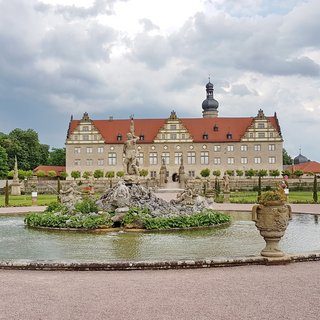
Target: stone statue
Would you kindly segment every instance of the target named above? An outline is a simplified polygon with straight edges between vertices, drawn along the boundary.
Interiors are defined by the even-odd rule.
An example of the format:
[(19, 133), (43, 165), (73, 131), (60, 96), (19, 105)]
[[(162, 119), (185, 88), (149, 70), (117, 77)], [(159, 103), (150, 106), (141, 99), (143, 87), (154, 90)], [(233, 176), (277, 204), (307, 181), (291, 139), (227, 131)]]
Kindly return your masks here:
[(136, 143), (139, 139), (139, 137), (135, 136), (134, 129), (133, 117), (131, 117), (130, 130), (130, 131), (127, 135), (127, 140), (124, 144), (123, 150), (124, 160), (123, 162), (124, 166), (124, 171), (125, 175), (138, 175), (139, 173), (139, 162), (137, 157), (136, 144)]
[(226, 173), (223, 177), (224, 185), (224, 193), (229, 193), (230, 191), (230, 186), (229, 177)]
[(67, 190), (60, 190), (59, 198), (60, 198), (61, 203), (65, 205), (68, 209), (70, 213), (74, 208), (75, 204), (82, 200), (82, 196), (80, 191), (76, 190), (77, 185), (75, 181), (73, 181)]

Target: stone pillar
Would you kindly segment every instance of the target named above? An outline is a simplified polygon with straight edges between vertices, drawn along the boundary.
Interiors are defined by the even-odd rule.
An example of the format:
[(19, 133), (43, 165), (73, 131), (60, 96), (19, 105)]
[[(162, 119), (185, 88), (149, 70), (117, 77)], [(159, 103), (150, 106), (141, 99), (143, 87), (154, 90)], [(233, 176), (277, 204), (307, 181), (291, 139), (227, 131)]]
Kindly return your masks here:
[(166, 183), (166, 179), (167, 171), (165, 163), (165, 161), (163, 158), (162, 164), (160, 168), (160, 172), (159, 174), (160, 178), (159, 185), (160, 188), (164, 188)]
[(185, 189), (185, 180), (186, 180), (184, 168), (183, 162), (183, 158), (181, 158), (181, 163), (179, 169), (179, 186), (181, 189)]
[(18, 172), (17, 159), (15, 155), (15, 161), (14, 172), (13, 181), (11, 185), (11, 195), (16, 196), (22, 195), (21, 194), (21, 185), (19, 181), (18, 174)]

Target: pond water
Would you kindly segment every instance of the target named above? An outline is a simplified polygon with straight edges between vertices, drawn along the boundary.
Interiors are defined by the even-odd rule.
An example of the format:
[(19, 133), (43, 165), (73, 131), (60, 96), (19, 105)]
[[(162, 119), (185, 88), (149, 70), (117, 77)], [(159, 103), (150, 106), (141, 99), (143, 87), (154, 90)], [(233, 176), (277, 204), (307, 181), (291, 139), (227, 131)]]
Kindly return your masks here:
[[(251, 214), (247, 212), (240, 213), (233, 212), (231, 226), (223, 227), (177, 231), (155, 232), (121, 232), (101, 233), (54, 231), (32, 229), (25, 227), (22, 216), (0, 216), (0, 260), (13, 259), (48, 260), (73, 260), (84, 261), (88, 260), (109, 261), (170, 260), (201, 259), (223, 257), (257, 256), (266, 244), (251, 220)], [(305, 214), (294, 214), (286, 233), (280, 243), (282, 250), (288, 253), (293, 253), (320, 250), (320, 224), (317, 216)]]

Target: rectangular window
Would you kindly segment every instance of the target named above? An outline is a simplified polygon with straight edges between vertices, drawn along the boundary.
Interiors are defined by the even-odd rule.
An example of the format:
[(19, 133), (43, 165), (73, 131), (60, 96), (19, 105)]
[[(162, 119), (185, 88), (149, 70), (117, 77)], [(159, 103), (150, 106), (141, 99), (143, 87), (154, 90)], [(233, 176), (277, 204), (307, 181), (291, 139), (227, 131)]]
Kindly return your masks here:
[(177, 134), (176, 133), (172, 133), (171, 135), (171, 139), (174, 140), (178, 139), (177, 138)]
[(229, 152), (233, 152), (234, 150), (234, 146), (232, 145), (228, 145), (227, 148), (228, 153)]
[(253, 133), (249, 133), (249, 137), (252, 138), (254, 137), (254, 134)]
[(265, 133), (263, 132), (259, 132), (258, 134), (258, 138), (264, 138), (265, 137)]
[(241, 145), (240, 150), (243, 151), (248, 151), (248, 146), (246, 145)]
[(220, 165), (221, 163), (221, 158), (219, 157), (215, 157), (213, 163), (216, 165)]
[(196, 153), (192, 151), (189, 151), (187, 154), (187, 164), (191, 165), (196, 163)]
[(158, 161), (157, 152), (153, 152), (149, 153), (149, 161), (150, 165), (157, 165), (158, 163)]
[(162, 160), (162, 164), (164, 160), (165, 165), (169, 165), (170, 159), (170, 153), (166, 152), (163, 152), (161, 156)]
[(268, 149), (270, 151), (275, 151), (276, 149), (276, 148), (275, 144), (269, 144)]
[(221, 150), (221, 146), (219, 145), (214, 145), (214, 152), (220, 152)]
[(75, 159), (74, 162), (75, 167), (76, 166), (80, 166), (81, 164), (81, 163), (80, 159)]
[(92, 147), (87, 147), (86, 149), (86, 153), (92, 153), (93, 151)]
[(181, 139), (185, 139), (185, 134), (183, 134), (185, 133), (181, 134)]
[(192, 178), (196, 177), (195, 176), (195, 171), (188, 171), (188, 176)]
[(86, 162), (87, 167), (88, 166), (92, 166), (93, 164), (93, 160), (91, 159), (87, 159)]
[(104, 166), (104, 160), (102, 159), (98, 159), (97, 163), (99, 167), (100, 166)]
[(247, 164), (248, 162), (248, 158), (244, 157), (241, 157), (240, 162), (242, 164)]
[(261, 151), (261, 145), (259, 144), (255, 144), (254, 147), (254, 151)]
[(175, 165), (180, 165), (181, 163), (182, 156), (182, 152), (176, 152), (175, 155)]
[(270, 131), (269, 135), (272, 139), (273, 136), (273, 133), (271, 132)]
[(254, 160), (255, 165), (256, 164), (260, 164), (261, 162), (261, 157), (255, 157)]
[(170, 125), (170, 129), (172, 130), (176, 130), (176, 125)]
[(89, 131), (89, 130), (88, 126), (82, 126), (82, 130), (85, 131)]
[(229, 157), (228, 159), (227, 157), (227, 164), (232, 165), (230, 164), (234, 164), (234, 158), (233, 157)]
[(152, 178), (156, 178), (157, 174), (156, 171), (150, 171), (150, 177)]
[(258, 126), (256, 126), (260, 129), (266, 128), (265, 127), (264, 123), (258, 123)]
[(113, 166), (117, 164), (117, 156), (115, 152), (109, 152), (108, 155), (108, 165)]
[(84, 141), (88, 141), (89, 139), (89, 135), (85, 134), (86, 135), (82, 135), (82, 140)]
[(75, 147), (74, 150), (74, 154), (80, 154), (81, 150), (81, 148), (79, 147)]
[(270, 157), (269, 158), (269, 164), (275, 164), (276, 162), (276, 157), (272, 157), (274, 156)]
[(202, 151), (200, 157), (200, 162), (202, 165), (206, 165), (209, 164), (209, 152), (207, 151)]
[(144, 163), (144, 153), (140, 152), (138, 154), (138, 158), (137, 156), (139, 163), (139, 164), (141, 167)]
[(98, 151), (97, 149), (98, 153), (103, 153), (104, 152), (104, 148), (102, 147), (98, 147)]

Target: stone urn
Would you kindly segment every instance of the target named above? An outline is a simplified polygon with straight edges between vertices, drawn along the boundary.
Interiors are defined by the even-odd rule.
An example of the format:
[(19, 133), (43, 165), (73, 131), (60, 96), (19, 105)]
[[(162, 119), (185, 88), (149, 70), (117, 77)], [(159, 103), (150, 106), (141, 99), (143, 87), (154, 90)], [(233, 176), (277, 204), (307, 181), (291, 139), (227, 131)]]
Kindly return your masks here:
[(262, 204), (256, 205), (252, 208), (252, 220), (255, 221), (255, 224), (261, 235), (264, 239), (266, 243), (266, 247), (261, 251), (261, 255), (267, 257), (282, 257), (285, 255), (279, 247), (279, 242), (283, 236), (285, 232), (289, 222), (292, 218), (290, 205), (285, 204), (281, 201), (269, 201)]

